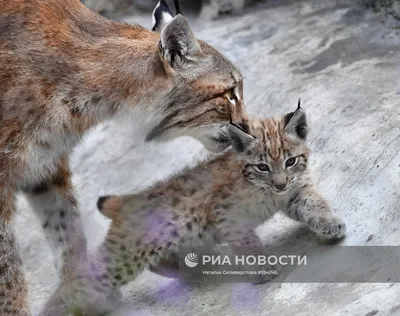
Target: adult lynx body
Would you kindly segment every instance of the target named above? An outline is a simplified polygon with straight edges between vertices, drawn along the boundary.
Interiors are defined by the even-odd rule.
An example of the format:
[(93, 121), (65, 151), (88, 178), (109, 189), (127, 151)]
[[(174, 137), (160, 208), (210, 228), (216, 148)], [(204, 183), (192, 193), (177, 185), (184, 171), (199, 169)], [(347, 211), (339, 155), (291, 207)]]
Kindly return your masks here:
[(242, 115), (242, 79), (238, 70), (217, 51), (195, 38), (186, 19), (180, 14), (156, 22), (155, 32), (139, 26), (106, 20), (88, 9), (78, 0), (0, 0), (0, 254), (0, 316), (30, 315), (27, 300), (27, 288), (10, 223), (15, 209), (15, 195), (19, 190), (24, 192), (40, 220), (54, 255), (61, 284), (46, 306), (44, 315), (67, 315), (70, 308), (81, 307), (88, 293), (76, 290), (82, 288), (88, 269), (86, 263), (86, 242), (70, 179), (71, 175), (68, 166), (68, 155), (86, 130), (101, 121), (137, 110), (145, 115), (147, 140), (160, 140), (185, 134), (198, 138), (210, 149), (217, 151), (223, 149), (214, 134), (204, 134), (204, 130), (218, 130), (220, 124), (229, 122), (230, 116), (238, 120)]

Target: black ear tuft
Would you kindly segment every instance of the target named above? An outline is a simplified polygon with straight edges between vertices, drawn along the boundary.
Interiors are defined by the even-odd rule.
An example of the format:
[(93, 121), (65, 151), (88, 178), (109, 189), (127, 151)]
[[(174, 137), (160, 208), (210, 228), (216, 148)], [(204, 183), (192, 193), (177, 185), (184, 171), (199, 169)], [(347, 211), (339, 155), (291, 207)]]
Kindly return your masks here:
[(165, 0), (161, 0), (157, 5), (154, 10), (153, 13), (153, 26), (152, 30), (157, 32), (161, 32), (161, 31), (166, 25), (169, 22), (173, 19), (173, 14)]
[(103, 211), (103, 207), (105, 202), (111, 197), (109, 196), (102, 196), (98, 198), (97, 204), (97, 208), (101, 211)]
[[(293, 135), (303, 140), (305, 140), (308, 134), (308, 130), (306, 114), (304, 110), (298, 105), (297, 111), (289, 113), (288, 114), (284, 116), (285, 131), (288, 133)], [(299, 99), (299, 103), (300, 105), (300, 101)]]
[(176, 15), (181, 14), (182, 14), (182, 12), (180, 6), (179, 0), (174, 0), (174, 3), (176, 11)]
[(230, 141), (233, 148), (238, 152), (242, 152), (246, 150), (246, 149), (251, 143), (255, 138), (247, 132), (245, 130), (249, 131), (249, 129), (248, 125), (244, 123), (240, 123), (241, 127), (236, 124), (231, 124), (227, 126), (228, 137)]

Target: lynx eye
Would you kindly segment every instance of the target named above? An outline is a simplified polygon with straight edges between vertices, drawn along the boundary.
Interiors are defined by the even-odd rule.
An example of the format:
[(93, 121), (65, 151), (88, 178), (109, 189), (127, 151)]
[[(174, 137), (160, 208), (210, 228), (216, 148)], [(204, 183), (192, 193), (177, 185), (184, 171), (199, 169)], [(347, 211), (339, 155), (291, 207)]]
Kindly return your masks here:
[(292, 157), (288, 159), (287, 159), (285, 163), (285, 166), (287, 169), (292, 167), (296, 165), (298, 162), (298, 157)]
[(261, 172), (270, 172), (270, 169), (268, 165), (266, 164), (258, 164), (254, 166), (256, 170), (260, 171)]
[(237, 91), (237, 87), (233, 88), (232, 88), (228, 90), (227, 95), (227, 96), (232, 103), (236, 103), (236, 102), (238, 99)]

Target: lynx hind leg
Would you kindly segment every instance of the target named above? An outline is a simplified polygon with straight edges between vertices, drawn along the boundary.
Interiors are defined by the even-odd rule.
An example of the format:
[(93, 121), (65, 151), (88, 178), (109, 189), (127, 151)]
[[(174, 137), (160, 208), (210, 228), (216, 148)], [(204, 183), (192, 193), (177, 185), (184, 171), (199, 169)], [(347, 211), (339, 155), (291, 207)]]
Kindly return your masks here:
[(68, 283), (71, 277), (80, 270), (86, 270), (87, 251), (86, 246), (86, 240), (80, 215), (72, 186), (70, 173), (67, 159), (61, 159), (58, 170), (51, 176), (47, 179), (31, 187), (25, 187), (23, 191), (33, 210), (40, 221), (54, 257), (55, 265), (60, 275), (60, 279), (64, 282)]
[(83, 226), (71, 182), (71, 175), (68, 166), (67, 159), (60, 160), (59, 169), (50, 177), (34, 186), (24, 187), (23, 190), (33, 210), (41, 222), (43, 230), (46, 236), (54, 257), (55, 264), (60, 280), (60, 285), (58, 289), (50, 298), (40, 316), (68, 315), (68, 310), (72, 308), (81, 308), (85, 306), (88, 297), (92, 297), (96, 291), (92, 286), (90, 279), (86, 243), (86, 239)]
[(165, 276), (173, 277), (177, 277), (178, 263), (177, 251), (181, 239), (179, 230), (175, 224), (172, 212), (167, 207), (152, 206), (148, 206), (149, 202), (134, 196), (116, 197), (118, 196), (110, 196), (106, 197), (101, 197), (98, 202), (99, 210), (108, 217), (113, 219), (108, 235), (101, 248), (98, 253), (105, 265), (109, 279), (114, 287), (118, 287), (134, 280), (139, 273), (145, 268)]
[(154, 273), (164, 277), (176, 279), (180, 278), (179, 277), (179, 257), (177, 253), (175, 252), (167, 252), (164, 257), (160, 258), (159, 263), (156, 265), (149, 264), (149, 270)]
[(320, 237), (323, 239), (330, 239), (332, 240), (345, 238), (346, 232), (346, 225), (341, 218), (333, 214), (327, 202), (316, 190), (311, 187), (306, 187), (293, 198), (289, 200), (287, 209), (285, 211), (286, 215), (295, 220), (305, 224)]

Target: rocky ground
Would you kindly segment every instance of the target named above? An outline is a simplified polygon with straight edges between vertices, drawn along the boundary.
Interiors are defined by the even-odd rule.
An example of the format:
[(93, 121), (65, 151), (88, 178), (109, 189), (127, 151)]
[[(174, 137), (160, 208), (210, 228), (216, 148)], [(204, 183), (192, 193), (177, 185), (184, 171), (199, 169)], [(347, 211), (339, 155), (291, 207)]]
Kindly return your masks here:
[[(250, 9), (245, 15), (213, 21), (193, 20), (197, 35), (217, 47), (239, 66), (245, 77), (245, 97), (248, 110), (253, 115), (274, 115), (293, 110), (299, 97), (303, 99), (303, 106), (309, 115), (311, 129), (310, 140), (314, 155), (311, 163), (316, 183), (333, 207), (347, 221), (349, 234), (343, 245), (399, 245), (400, 239), (400, 150), (400, 49), (399, 31), (391, 23), (381, 22), (382, 16), (342, 2), (304, 0), (300, 1), (274, 1)], [(400, 285), (394, 283), (366, 284), (298, 284), (292, 283), (261, 285), (232, 284), (189, 286), (146, 272), (124, 289), (124, 304), (112, 316), (123, 315), (268, 315), (347, 316), (400, 315)], [(109, 122), (92, 131), (76, 151), (72, 160), (74, 179), (91, 249), (100, 242), (109, 224), (97, 211), (95, 205), (98, 196), (105, 194), (134, 192), (169, 174), (203, 158), (205, 153), (199, 144), (189, 139), (180, 139), (163, 146), (143, 143), (143, 137), (133, 122)], [(21, 196), (15, 223), (30, 288), (30, 300), (36, 314), (56, 285), (57, 280), (50, 253), (37, 221)], [(278, 216), (259, 229), (260, 233), (268, 244), (304, 245), (310, 247), (316, 244), (315, 237), (298, 224)], [(150, 16), (128, 17), (129, 23), (137, 21), (149, 27)], [(339, 261), (332, 260), (331, 265), (340, 265)]]

